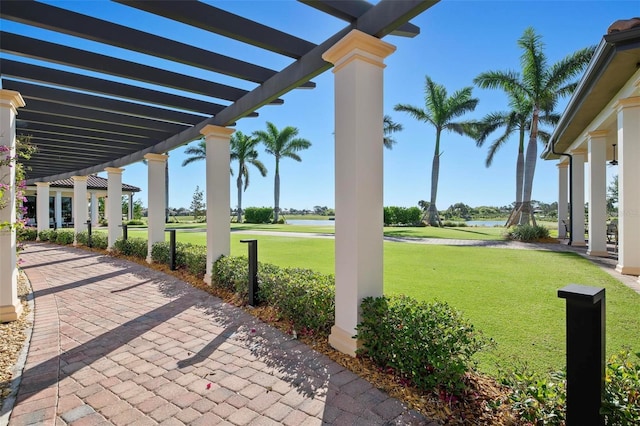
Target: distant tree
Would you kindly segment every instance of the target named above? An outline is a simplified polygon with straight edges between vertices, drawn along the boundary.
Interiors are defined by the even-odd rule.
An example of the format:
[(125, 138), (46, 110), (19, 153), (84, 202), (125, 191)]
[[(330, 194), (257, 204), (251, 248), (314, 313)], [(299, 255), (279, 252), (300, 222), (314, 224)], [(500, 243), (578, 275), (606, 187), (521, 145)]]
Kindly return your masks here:
[(254, 132), (254, 136), (264, 143), (266, 148), (266, 152), (275, 157), (274, 197), (274, 222), (278, 222), (279, 218), (280, 184), (280, 175), (279, 166), (281, 158), (290, 158), (300, 163), (301, 159), (297, 152), (307, 149), (311, 146), (311, 142), (305, 139), (296, 137), (299, 131), (296, 127), (288, 126), (279, 131), (272, 122), (266, 122), (267, 129)]
[[(142, 215), (143, 207), (142, 200), (136, 199), (133, 203), (133, 213), (132, 217), (137, 220), (141, 219)], [(122, 214), (128, 217), (128, 213), (129, 207), (128, 197), (122, 197)]]
[(432, 226), (441, 226), (440, 222), (436, 202), (439, 175), (440, 157), (442, 153), (440, 149), (440, 140), (442, 131), (452, 131), (462, 135), (473, 136), (473, 130), (470, 122), (459, 122), (454, 120), (468, 112), (473, 111), (478, 103), (478, 99), (472, 97), (472, 87), (465, 87), (449, 96), (445, 87), (432, 81), (430, 77), (426, 76), (425, 89), (425, 109), (406, 104), (399, 104), (395, 106), (394, 110), (407, 112), (414, 118), (434, 126), (436, 131), (434, 153), (432, 163), (430, 203), (428, 213), (428, 223)]
[(424, 200), (420, 200), (418, 201), (418, 205), (422, 210), (423, 212), (427, 212), (429, 208), (429, 202)]
[(204, 200), (204, 196), (203, 191), (199, 190), (199, 186), (196, 186), (190, 207), (194, 217), (194, 221), (197, 221), (200, 216), (204, 215), (205, 205)]
[(618, 194), (618, 175), (614, 175), (612, 180), (610, 184), (607, 189), (607, 211), (609, 215), (616, 215), (617, 213)]

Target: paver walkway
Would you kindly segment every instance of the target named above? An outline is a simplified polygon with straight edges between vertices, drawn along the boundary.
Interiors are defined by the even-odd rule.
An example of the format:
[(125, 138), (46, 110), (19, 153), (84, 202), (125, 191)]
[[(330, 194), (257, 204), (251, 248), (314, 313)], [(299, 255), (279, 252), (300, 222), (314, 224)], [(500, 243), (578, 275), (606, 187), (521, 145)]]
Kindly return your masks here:
[(21, 253), (22, 265), (33, 286), (35, 303), (34, 329), (16, 403), (9, 421), (10, 426), (33, 424), (56, 425), (183, 425), (245, 424), (258, 425), (292, 425), (333, 424), (342, 425), (431, 424), (428, 420), (349, 371), (296, 340), (260, 322), (252, 316), (173, 277), (130, 262), (74, 248), (32, 243)]

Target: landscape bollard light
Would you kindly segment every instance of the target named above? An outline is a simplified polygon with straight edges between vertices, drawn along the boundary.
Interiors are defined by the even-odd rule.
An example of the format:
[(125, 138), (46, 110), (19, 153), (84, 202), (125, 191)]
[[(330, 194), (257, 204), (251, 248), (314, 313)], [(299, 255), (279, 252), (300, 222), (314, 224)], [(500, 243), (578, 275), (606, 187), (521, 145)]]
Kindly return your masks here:
[(88, 231), (88, 241), (87, 239), (88, 247), (91, 248), (92, 246), (92, 227), (91, 220), (87, 220), (86, 225), (87, 223)]
[(125, 242), (128, 238), (128, 229), (127, 224), (122, 224), (123, 232), (123, 240), (125, 240)]
[(600, 410), (604, 388), (605, 366), (605, 289), (574, 284), (570, 284), (558, 291), (558, 297), (566, 299), (566, 359), (567, 377), (566, 426), (604, 426), (604, 417), (600, 414)]
[(170, 238), (169, 242), (170, 246), (169, 245), (170, 253), (169, 251), (170, 259), (170, 270), (175, 270), (176, 268), (176, 230), (174, 229), (168, 229), (170, 230), (165, 230), (170, 233), (169, 234)]
[(258, 280), (257, 278), (258, 266), (257, 243), (257, 239), (251, 239), (249, 240), (240, 240), (241, 243), (248, 243), (248, 302), (250, 306), (255, 306), (257, 303)]

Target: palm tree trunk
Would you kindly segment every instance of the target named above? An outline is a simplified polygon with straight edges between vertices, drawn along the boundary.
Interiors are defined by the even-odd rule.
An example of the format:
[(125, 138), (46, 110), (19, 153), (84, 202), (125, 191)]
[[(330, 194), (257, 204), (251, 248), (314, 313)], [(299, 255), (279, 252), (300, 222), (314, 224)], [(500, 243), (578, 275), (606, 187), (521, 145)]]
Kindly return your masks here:
[(279, 219), (279, 211), (280, 189), (279, 163), (279, 160), (276, 156), (276, 164), (274, 182), (274, 223), (277, 223)]
[(429, 212), (428, 222), (430, 226), (439, 226), (439, 220), (438, 211), (436, 206), (437, 190), (438, 186), (439, 170), (439, 156), (440, 158), (439, 147), (441, 129), (437, 129), (436, 134), (436, 140), (433, 160), (432, 164), (431, 185), (431, 192), (430, 203), (428, 212)]
[(531, 203), (531, 199), (533, 183), (537, 157), (537, 139), (538, 133), (539, 107), (534, 105), (533, 115), (531, 125), (531, 131), (526, 153), (525, 162), (523, 199), (522, 210), (522, 214), (520, 218), (520, 224), (529, 224), (532, 212)]
[(520, 221), (522, 204), (524, 175), (524, 146), (525, 130), (521, 128), (520, 135), (520, 139), (516, 167), (516, 195), (514, 207), (505, 225), (507, 227), (509, 227), (519, 223)]
[(238, 171), (237, 186), (237, 223), (242, 223), (242, 183), (243, 185), (241, 168), (240, 166)]

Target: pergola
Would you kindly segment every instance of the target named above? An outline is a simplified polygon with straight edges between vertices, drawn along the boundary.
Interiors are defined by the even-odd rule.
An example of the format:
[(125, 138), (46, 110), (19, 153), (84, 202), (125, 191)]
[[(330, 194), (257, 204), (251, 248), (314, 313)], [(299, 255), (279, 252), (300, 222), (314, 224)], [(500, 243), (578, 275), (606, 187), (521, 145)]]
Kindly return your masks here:
[[(120, 25), (102, 14), (99, 6), (91, 16), (53, 5), (31, 1), (2, 1), (0, 19), (26, 25), (29, 30), (18, 33), (0, 30), (1, 123), (1, 144), (14, 149), (16, 135), (28, 135), (38, 151), (25, 163), (28, 169), (27, 184), (38, 184), (38, 197), (48, 197), (48, 182), (70, 178), (74, 180), (74, 200), (87, 200), (86, 176), (107, 171), (109, 198), (120, 199), (122, 167), (146, 159), (148, 163), (149, 189), (149, 246), (164, 239), (164, 167), (168, 151), (202, 137), (206, 140), (207, 224), (208, 271), (205, 280), (210, 281), (211, 265), (221, 255), (229, 255), (229, 192), (212, 189), (229, 188), (229, 140), (236, 120), (255, 115), (260, 106), (284, 103), (280, 96), (296, 88), (314, 88), (312, 78), (334, 66), (335, 77), (336, 208), (341, 214), (336, 229), (336, 323), (329, 341), (340, 350), (353, 354), (356, 346), (353, 336), (361, 297), (382, 295), (382, 143), (382, 97), (384, 58), (396, 49), (381, 39), (387, 35), (416, 36), (420, 30), (408, 21), (433, 5), (437, 0), (382, 0), (374, 5), (365, 1), (299, 0), (303, 4), (347, 24), (341, 30), (316, 44), (204, 2), (188, 0), (158, 1), (113, 0), (120, 13), (144, 13), (172, 21), (171, 25), (193, 27), (253, 46), (289, 62), (278, 71), (233, 57), (233, 52), (218, 52), (204, 46), (175, 41), (160, 28), (145, 28), (143, 19), (136, 27)], [(16, 288), (15, 230), (4, 227), (0, 235), (0, 321), (12, 320), (20, 314)], [(72, 45), (63, 45), (36, 36), (42, 29), (132, 52), (141, 59), (129, 60)], [(88, 215), (86, 203), (74, 203), (75, 232), (82, 231)], [(185, 65), (207, 71), (217, 77), (208, 79), (173, 71)], [(15, 209), (10, 205), (0, 211), (0, 222), (15, 223)], [(109, 246), (118, 238), (120, 221), (109, 221)], [(0, 180), (16, 187), (10, 166), (0, 170)], [(147, 65), (149, 56), (176, 64), (176, 68)], [(118, 217), (116, 203), (109, 203), (109, 217)], [(13, 188), (4, 195), (13, 202)], [(278, 3), (278, 7), (298, 6), (293, 3)]]

